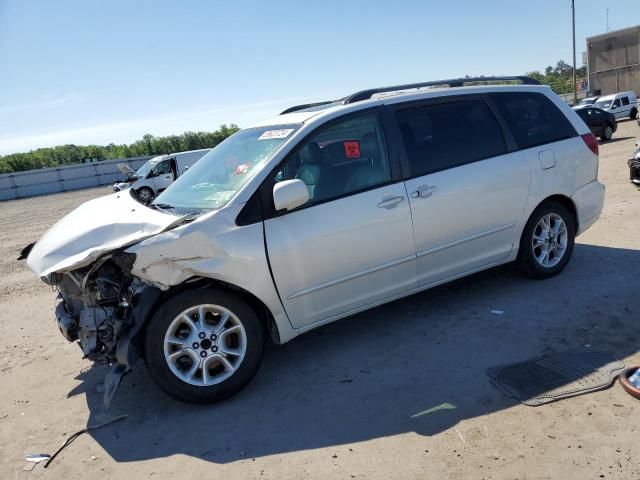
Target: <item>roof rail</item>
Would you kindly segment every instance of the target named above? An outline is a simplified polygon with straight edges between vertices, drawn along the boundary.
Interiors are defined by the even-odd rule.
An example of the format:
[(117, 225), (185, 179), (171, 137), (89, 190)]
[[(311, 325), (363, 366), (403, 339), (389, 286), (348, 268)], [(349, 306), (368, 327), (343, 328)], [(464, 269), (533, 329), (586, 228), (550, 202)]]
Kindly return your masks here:
[(280, 115), (282, 115), (310, 108), (317, 107), (337, 102), (342, 100), (331, 100), (329, 101), (325, 101), (313, 103), (297, 105), (297, 106), (290, 107), (281, 112)]
[(492, 76), (488, 77), (472, 77), (444, 80), (415, 83), (411, 84), (399, 85), (363, 90), (350, 95), (344, 98), (342, 104), (349, 104), (364, 100), (370, 99), (374, 94), (436, 86), (461, 87), (465, 84), (483, 82), (490, 83), (508, 81), (518, 81), (525, 85), (540, 85), (540, 82), (530, 77), (524, 76)]
[(460, 87), (470, 83), (490, 83), (510, 81), (518, 81), (525, 85), (540, 85), (540, 82), (530, 77), (524, 76), (491, 76), (487, 77), (470, 77), (454, 79), (424, 82), (376, 88), (359, 91), (341, 99), (298, 105), (286, 109), (279, 114), (281, 115), (307, 109), (335, 103), (349, 104), (364, 100), (370, 99), (375, 94), (437, 86)]

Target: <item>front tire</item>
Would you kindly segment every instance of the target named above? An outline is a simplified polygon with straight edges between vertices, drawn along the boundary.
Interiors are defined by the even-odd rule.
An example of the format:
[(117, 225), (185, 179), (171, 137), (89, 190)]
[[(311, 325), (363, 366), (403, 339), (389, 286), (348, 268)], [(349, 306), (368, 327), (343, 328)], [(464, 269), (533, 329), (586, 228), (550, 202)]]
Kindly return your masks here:
[(573, 216), (563, 204), (555, 201), (551, 201), (542, 204), (531, 215), (522, 234), (516, 265), (526, 275), (533, 278), (542, 279), (548, 278), (558, 274), (565, 268), (571, 257), (573, 251), (575, 238), (575, 221)]
[(178, 400), (189, 403), (213, 403), (230, 397), (246, 386), (258, 370), (263, 354), (263, 331), (261, 323), (253, 309), (243, 300), (228, 292), (212, 289), (200, 289), (180, 293), (166, 301), (155, 313), (147, 326), (144, 342), (144, 359), (151, 377), (164, 392)]
[(146, 205), (150, 203), (153, 199), (154, 198), (154, 194), (152, 190), (150, 188), (146, 187), (142, 187), (135, 191), (136, 192), (141, 202)]
[(601, 138), (601, 140), (606, 141), (608, 141), (612, 139), (613, 133), (613, 129), (610, 125), (606, 125), (604, 129), (603, 134)]

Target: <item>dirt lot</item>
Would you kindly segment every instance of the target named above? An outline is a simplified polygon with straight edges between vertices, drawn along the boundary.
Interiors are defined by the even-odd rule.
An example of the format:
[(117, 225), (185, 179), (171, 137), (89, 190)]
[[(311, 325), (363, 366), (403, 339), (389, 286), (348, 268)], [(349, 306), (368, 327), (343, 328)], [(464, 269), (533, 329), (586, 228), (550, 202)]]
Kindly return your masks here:
[[(504, 396), (488, 382), (486, 368), (553, 351), (590, 348), (611, 353), (628, 364), (640, 363), (638, 319), (640, 251), (640, 192), (629, 183), (626, 160), (640, 131), (634, 122), (622, 122), (613, 142), (601, 146), (600, 178), (607, 186), (606, 206), (601, 220), (578, 240), (573, 259), (564, 274), (542, 283), (524, 279), (507, 267), (494, 269), (327, 326), (267, 352), (262, 368), (245, 392), (222, 404), (204, 407), (181, 405), (164, 396), (148, 379), (142, 362), (125, 380), (113, 407), (129, 418), (78, 438), (46, 471), (40, 465), (30, 472), (23, 471), (26, 453), (51, 453), (72, 433), (84, 427), (102, 399), (96, 390), (105, 370), (81, 359), (79, 348), (61, 338), (53, 320), (54, 293), (14, 259), (21, 247), (38, 238), (57, 219), (87, 199), (108, 193), (107, 188), (0, 203), (0, 381), (0, 478), (148, 478), (161, 479), (184, 478), (379, 478), (640, 479), (640, 403), (624, 392), (617, 383), (611, 389), (535, 408), (523, 406)], [(504, 310), (504, 315), (491, 314), (492, 309)]]

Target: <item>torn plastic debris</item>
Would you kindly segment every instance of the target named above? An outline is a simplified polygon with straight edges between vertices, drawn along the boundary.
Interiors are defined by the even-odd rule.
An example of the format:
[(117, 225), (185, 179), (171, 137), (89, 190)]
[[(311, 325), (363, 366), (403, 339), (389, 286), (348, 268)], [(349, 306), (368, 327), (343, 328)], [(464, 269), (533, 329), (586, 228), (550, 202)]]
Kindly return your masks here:
[(51, 456), (47, 454), (30, 454), (26, 455), (25, 460), (29, 462), (37, 463), (48, 460)]
[(495, 315), (503, 315), (504, 313), (504, 311), (502, 310), (491, 310), (491, 313)]

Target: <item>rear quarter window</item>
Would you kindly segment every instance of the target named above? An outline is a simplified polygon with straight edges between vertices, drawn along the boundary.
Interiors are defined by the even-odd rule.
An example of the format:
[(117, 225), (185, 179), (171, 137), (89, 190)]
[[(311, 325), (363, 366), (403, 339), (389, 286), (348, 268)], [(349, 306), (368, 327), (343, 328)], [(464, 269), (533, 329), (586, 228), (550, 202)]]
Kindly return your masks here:
[(514, 137), (519, 147), (523, 149), (567, 139), (578, 135), (569, 121), (553, 102), (543, 94), (532, 92), (506, 92), (504, 93), (492, 93), (488, 96), (493, 100), (499, 112), (506, 122)]

